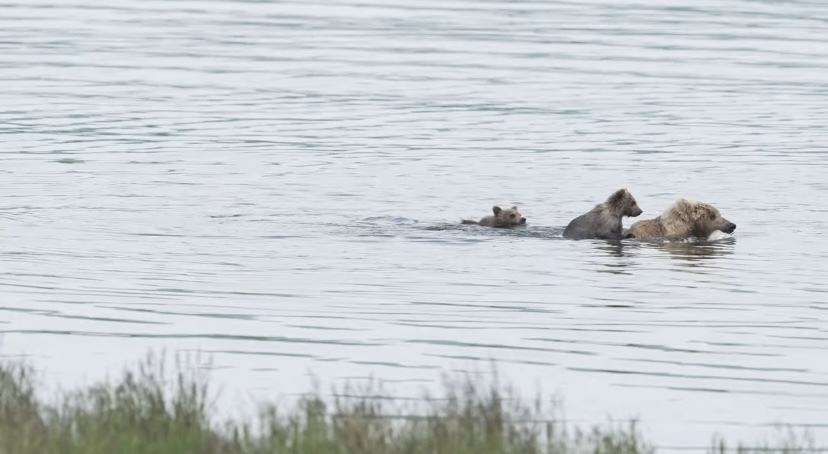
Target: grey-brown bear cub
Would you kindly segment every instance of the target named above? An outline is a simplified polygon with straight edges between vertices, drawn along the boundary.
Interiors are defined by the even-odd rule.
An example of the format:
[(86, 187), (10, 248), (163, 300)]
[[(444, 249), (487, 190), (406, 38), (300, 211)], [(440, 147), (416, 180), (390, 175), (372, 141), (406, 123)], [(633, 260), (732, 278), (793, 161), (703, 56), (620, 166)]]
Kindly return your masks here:
[(511, 208), (503, 209), (498, 206), (493, 206), (493, 215), (486, 216), (479, 221), (463, 220), (461, 224), (471, 224), (499, 228), (508, 228), (526, 224), (526, 218), (521, 215), (516, 206)]
[(632, 237), (632, 235), (623, 233), (622, 217), (636, 217), (643, 213), (632, 194), (626, 189), (620, 189), (614, 193), (603, 203), (597, 205), (590, 211), (572, 220), (563, 232), (564, 238), (573, 239), (620, 239)]

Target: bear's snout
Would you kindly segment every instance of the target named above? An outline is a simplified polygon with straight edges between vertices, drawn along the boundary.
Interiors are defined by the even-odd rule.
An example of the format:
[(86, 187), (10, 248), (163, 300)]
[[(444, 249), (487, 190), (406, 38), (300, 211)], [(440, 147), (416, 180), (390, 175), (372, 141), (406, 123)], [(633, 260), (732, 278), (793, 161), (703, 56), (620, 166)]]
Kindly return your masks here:
[(525, 217), (521, 217), (520, 222), (520, 224), (526, 224), (527, 220)]
[(725, 233), (729, 234), (733, 232), (736, 228), (736, 224), (730, 221), (723, 217), (719, 217), (719, 226), (717, 230), (720, 230)]

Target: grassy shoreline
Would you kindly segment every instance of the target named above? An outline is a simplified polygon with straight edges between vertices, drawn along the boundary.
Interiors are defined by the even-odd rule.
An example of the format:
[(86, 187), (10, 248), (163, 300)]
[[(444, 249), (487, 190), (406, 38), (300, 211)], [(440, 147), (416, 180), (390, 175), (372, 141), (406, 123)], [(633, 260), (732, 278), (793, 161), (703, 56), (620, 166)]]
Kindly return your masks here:
[[(263, 403), (259, 417), (246, 421), (217, 419), (207, 376), (202, 370), (177, 363), (175, 371), (169, 375), (163, 357), (148, 355), (144, 361), (123, 371), (119, 378), (62, 393), (48, 403), (39, 391), (35, 370), (25, 362), (0, 360), (0, 454), (63, 453), (93, 454), (130, 453), (180, 454), (281, 453), (334, 454), (442, 454), (557, 453), (632, 454), (657, 452), (656, 448), (645, 441), (634, 423), (576, 428), (554, 421), (542, 400), (524, 401), (508, 388), (495, 383), (479, 384), (468, 378), (445, 381), (444, 392), (437, 398), (425, 394), (418, 404), (376, 398), (377, 387), (346, 387), (338, 397), (324, 397), (317, 391), (287, 409)], [(791, 436), (776, 443), (753, 446), (727, 444), (722, 441), (710, 442), (709, 453), (752, 452), (808, 453), (821, 451), (805, 438)]]

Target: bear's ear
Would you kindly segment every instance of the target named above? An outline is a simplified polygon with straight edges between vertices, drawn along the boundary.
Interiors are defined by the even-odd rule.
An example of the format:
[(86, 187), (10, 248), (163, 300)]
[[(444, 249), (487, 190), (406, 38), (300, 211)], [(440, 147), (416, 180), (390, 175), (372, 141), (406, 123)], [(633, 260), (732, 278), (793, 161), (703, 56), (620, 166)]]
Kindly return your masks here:
[(512, 208), (513, 210), (517, 210), (518, 209), (517, 206), (513, 206)]
[(625, 189), (620, 189), (611, 195), (608, 201), (608, 204), (612, 205), (616, 205), (620, 203), (627, 195), (629, 192)]
[(494, 206), (493, 208), (493, 212), (495, 215), (499, 214), (502, 210), (499, 206)]

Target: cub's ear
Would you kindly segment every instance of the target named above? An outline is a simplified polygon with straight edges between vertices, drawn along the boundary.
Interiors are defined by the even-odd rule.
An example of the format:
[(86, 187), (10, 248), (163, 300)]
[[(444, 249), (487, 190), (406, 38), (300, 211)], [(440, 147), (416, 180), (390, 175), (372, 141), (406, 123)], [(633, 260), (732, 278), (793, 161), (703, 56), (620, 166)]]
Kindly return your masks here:
[(493, 212), (496, 216), (497, 215), (503, 210), (498, 206), (494, 206), (493, 208)]
[(624, 189), (620, 189), (615, 192), (609, 197), (608, 202), (611, 205), (615, 205), (621, 202), (630, 192), (625, 188)]
[(518, 209), (517, 206), (513, 206), (512, 208), (513, 210), (517, 210)]

